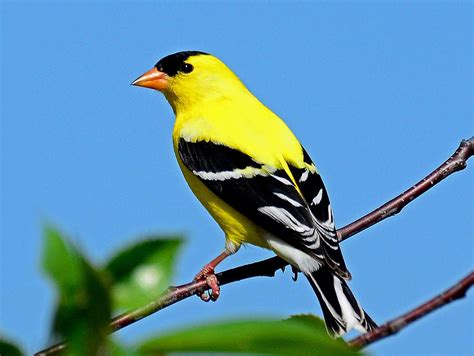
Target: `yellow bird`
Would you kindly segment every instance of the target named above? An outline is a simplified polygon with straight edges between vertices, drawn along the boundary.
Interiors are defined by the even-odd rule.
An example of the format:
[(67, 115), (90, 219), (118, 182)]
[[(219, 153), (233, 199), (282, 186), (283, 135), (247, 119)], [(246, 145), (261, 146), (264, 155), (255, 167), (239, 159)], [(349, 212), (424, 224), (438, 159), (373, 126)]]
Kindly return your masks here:
[(203, 268), (195, 279), (206, 279), (212, 293), (200, 295), (203, 300), (216, 300), (220, 293), (213, 269), (224, 259), (237, 251), (242, 244), (247, 243), (270, 249), (305, 275), (319, 299), (328, 331), (333, 336), (340, 336), (353, 328), (363, 332), (371, 331), (376, 325), (356, 300), (345, 281), (351, 278), (340, 250), (330, 202), (321, 178), (311, 159), (296, 137), (282, 120), (258, 100), (222, 61), (206, 52), (186, 51), (167, 56), (156, 63), (155, 67), (138, 78), (131, 84), (161, 91), (171, 105), (176, 117), (173, 133), (174, 150), (182, 172), (192, 191), (224, 231), (226, 242), (224, 252)]

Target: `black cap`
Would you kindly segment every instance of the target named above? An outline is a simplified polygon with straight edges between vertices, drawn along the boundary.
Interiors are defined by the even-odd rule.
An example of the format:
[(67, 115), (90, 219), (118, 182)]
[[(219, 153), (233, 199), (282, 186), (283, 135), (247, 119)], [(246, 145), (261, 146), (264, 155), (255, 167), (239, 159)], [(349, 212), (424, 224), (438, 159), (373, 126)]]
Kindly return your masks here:
[(170, 76), (176, 75), (179, 71), (182, 65), (189, 57), (199, 55), (209, 55), (208, 53), (197, 51), (183, 51), (166, 56), (156, 63), (155, 68), (160, 71), (165, 73)]

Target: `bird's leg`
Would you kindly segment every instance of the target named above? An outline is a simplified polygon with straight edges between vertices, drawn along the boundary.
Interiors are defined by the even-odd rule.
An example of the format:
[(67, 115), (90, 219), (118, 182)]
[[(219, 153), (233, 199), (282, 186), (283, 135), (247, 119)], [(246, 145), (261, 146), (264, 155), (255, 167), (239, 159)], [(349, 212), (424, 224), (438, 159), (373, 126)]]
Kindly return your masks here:
[(205, 292), (199, 293), (198, 295), (203, 301), (207, 302), (210, 300), (215, 301), (218, 299), (220, 292), (220, 288), (214, 271), (216, 266), (233, 253), (227, 249), (210, 262), (203, 267), (199, 273), (195, 276), (194, 280), (201, 280), (205, 279), (208, 285), (212, 292), (209, 294)]

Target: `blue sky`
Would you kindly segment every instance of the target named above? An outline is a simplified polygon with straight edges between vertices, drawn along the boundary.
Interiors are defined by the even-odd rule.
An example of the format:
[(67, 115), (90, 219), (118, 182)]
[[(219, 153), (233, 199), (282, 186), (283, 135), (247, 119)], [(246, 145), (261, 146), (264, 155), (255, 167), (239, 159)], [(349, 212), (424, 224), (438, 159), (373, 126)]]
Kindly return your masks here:
[[(412, 185), (451, 154), (462, 139), (472, 135), (472, 5), (468, 2), (321, 2), (287, 3), (101, 2), (1, 2), (1, 170), (0, 331), (24, 344), (28, 353), (45, 346), (55, 293), (39, 269), (42, 223), (55, 222), (98, 264), (116, 249), (145, 234), (183, 232), (188, 240), (180, 260), (176, 283), (188, 282), (202, 265), (220, 252), (224, 243), (221, 231), (191, 194), (179, 172), (171, 147), (172, 110), (160, 94), (128, 85), (163, 56), (181, 50), (201, 50), (215, 54), (228, 64), (262, 101), (286, 121), (308, 150), (326, 181), (339, 227), (350, 222)], [(381, 324), (440, 292), (473, 268), (473, 168), (454, 175), (407, 207), (402, 213), (342, 243), (344, 254), (353, 276), (351, 288), (372, 317)], [(261, 315), (283, 317), (298, 313), (320, 313), (319, 306), (304, 278), (294, 284), (288, 271), (273, 279), (261, 278), (226, 286), (218, 302), (205, 304), (193, 297), (118, 333), (119, 338), (129, 342), (170, 328), (210, 320)], [(465, 298), (425, 318), (394, 336), (370, 347), (371, 354), (473, 354), (473, 291)], [(271, 256), (269, 252), (251, 246), (224, 262), (223, 269)]]

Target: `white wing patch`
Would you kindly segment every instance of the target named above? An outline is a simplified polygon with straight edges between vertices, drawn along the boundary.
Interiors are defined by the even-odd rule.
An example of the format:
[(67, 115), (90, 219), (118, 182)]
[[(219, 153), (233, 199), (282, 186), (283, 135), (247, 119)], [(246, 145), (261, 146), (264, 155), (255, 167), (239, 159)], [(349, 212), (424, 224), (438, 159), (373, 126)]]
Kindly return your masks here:
[(281, 193), (274, 192), (273, 194), (280, 198), (281, 199), (288, 202), (294, 206), (297, 207), (302, 207), (302, 204), (292, 199)]
[(289, 180), (285, 179), (287, 178), (280, 177), (276, 175), (271, 174), (273, 175), (270, 176), (276, 179), (282, 183), (289, 186), (293, 186), (293, 183)]
[(323, 193), (323, 191), (321, 188), (318, 193), (314, 198), (311, 203), (313, 205), (317, 205), (321, 202)]
[(307, 170), (305, 170), (301, 176), (299, 180), (300, 184), (301, 182), (305, 182), (307, 179), (309, 175), (309, 171)]
[(293, 215), (289, 213), (286, 209), (272, 206), (265, 206), (257, 209), (260, 212), (266, 215), (288, 227), (293, 230), (305, 236), (310, 236), (314, 233), (315, 229), (314, 227), (310, 227), (302, 223), (295, 219)]
[(259, 175), (262, 176), (268, 176), (268, 171), (262, 168), (248, 167), (242, 169), (237, 169), (230, 171), (211, 172), (201, 171), (193, 171), (193, 174), (198, 175), (201, 179), (205, 180), (220, 181), (224, 181), (229, 179), (252, 178)]

